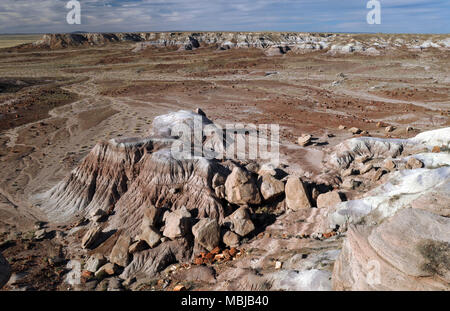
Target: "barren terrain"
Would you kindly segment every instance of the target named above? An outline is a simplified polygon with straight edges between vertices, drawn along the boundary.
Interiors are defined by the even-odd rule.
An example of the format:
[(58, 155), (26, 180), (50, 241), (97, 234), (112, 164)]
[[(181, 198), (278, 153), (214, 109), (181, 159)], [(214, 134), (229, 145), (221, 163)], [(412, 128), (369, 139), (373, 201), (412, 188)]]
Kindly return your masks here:
[[(361, 53), (333, 54), (326, 49), (269, 56), (263, 49), (251, 47), (220, 50), (214, 44), (202, 45), (197, 49), (180, 51), (174, 46), (145, 48), (135, 52), (135, 42), (120, 42), (100, 45), (58, 48), (40, 48), (0, 49), (0, 251), (9, 262), (15, 279), (3, 289), (37, 289), (64, 290), (72, 287), (63, 281), (68, 260), (88, 257), (82, 252), (71, 248), (72, 243), (79, 242), (82, 236), (63, 237), (74, 226), (74, 222), (56, 223), (36, 203), (36, 196), (49, 190), (70, 174), (99, 142), (117, 138), (146, 136), (155, 117), (180, 110), (194, 110), (200, 107), (215, 124), (224, 125), (228, 123), (280, 124), (281, 161), (287, 173), (311, 179), (324, 171), (323, 163), (332, 148), (347, 139), (359, 136), (409, 139), (420, 133), (450, 126), (450, 50), (436, 48), (390, 50), (375, 56)], [(214, 272), (196, 267), (201, 278), (183, 285), (190, 289), (209, 289), (208, 282), (213, 279), (216, 289), (252, 289), (252, 283), (238, 284), (239, 274), (257, 263), (264, 273), (275, 273), (274, 262), (282, 261), (287, 268), (295, 255), (314, 257), (318, 249), (328, 251), (324, 266), (331, 272), (335, 257), (334, 250), (341, 248), (343, 235), (330, 240), (304, 239), (293, 240), (297, 229), (279, 231), (281, 226), (295, 226), (288, 217), (269, 220), (263, 217), (261, 231), (241, 242), (239, 257), (231, 262), (214, 264)], [(170, 277), (153, 276), (132, 289), (170, 289), (187, 278), (182, 268)], [(360, 198), (369, 189), (347, 190), (346, 200)], [(302, 147), (296, 142), (303, 133), (313, 135), (312, 144)], [(53, 235), (44, 239), (34, 239), (35, 230), (45, 227)], [(275, 255), (268, 256), (263, 246), (277, 239)], [(258, 289), (271, 289), (266, 283), (254, 281)], [(358, 127), (364, 134), (353, 135), (348, 128)], [(371, 38), (357, 35), (356, 39), (362, 42)], [(278, 285), (277, 289), (289, 289), (289, 285)], [(386, 126), (394, 126), (392, 131), (385, 131)], [(93, 290), (98, 284), (89, 283)], [(224, 280), (226, 274), (231, 282)]]

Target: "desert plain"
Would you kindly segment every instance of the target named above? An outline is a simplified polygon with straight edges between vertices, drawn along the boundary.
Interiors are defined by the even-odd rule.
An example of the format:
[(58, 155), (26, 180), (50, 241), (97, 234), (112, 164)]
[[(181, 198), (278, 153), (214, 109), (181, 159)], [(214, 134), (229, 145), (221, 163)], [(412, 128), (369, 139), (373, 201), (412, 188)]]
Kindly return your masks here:
[[(187, 45), (171, 43), (145, 45), (133, 40), (79, 43), (52, 38), (52, 44), (39, 43), (0, 48), (0, 251), (9, 263), (8, 281), (2, 290), (186, 290), (231, 289), (245, 290), (370, 289), (449, 289), (449, 255), (448, 190), (449, 185), (448, 158), (450, 96), (449, 47), (435, 42), (448, 42), (448, 36), (367, 34), (327, 34), (323, 37), (365, 46), (362, 50), (351, 48), (332, 48), (333, 43), (317, 48), (285, 48), (283, 43), (244, 47), (203, 41), (193, 47), (191, 35), (177, 33), (177, 40)], [(155, 117), (185, 110), (195, 112), (198, 108), (215, 124), (276, 124), (280, 126), (280, 167), (268, 169), (270, 176), (283, 184), (277, 196), (253, 202), (234, 202), (228, 190), (218, 201), (225, 206), (223, 215), (215, 216), (220, 227), (220, 241), (212, 249), (193, 238), (180, 260), (169, 260), (152, 249), (172, 247), (179, 237), (166, 237), (164, 227), (160, 228), (161, 245), (143, 245), (131, 229), (128, 243), (121, 238), (122, 229), (114, 231), (97, 246), (80, 247), (85, 234), (99, 218), (92, 219), (96, 194), (88, 193), (89, 213), (79, 209), (68, 218), (56, 219), (52, 207), (44, 208), (51, 198), (40, 198), (73, 172), (84, 165), (98, 143), (130, 137), (147, 137)], [(440, 183), (432, 186), (442, 190), (433, 192), (440, 210), (422, 217), (442, 217), (436, 220), (444, 229), (428, 238), (434, 243), (423, 245), (420, 252), (405, 250), (406, 254), (422, 254), (429, 261), (427, 269), (404, 269), (405, 263), (398, 263), (390, 248), (374, 237), (364, 240), (369, 224), (359, 221), (347, 231), (347, 225), (324, 230), (321, 223), (335, 211), (323, 212), (327, 205), (317, 208), (318, 195), (340, 191), (338, 202), (363, 199), (369, 192), (388, 183), (410, 168), (382, 161), (425, 152), (402, 147), (399, 153), (389, 153), (394, 145), (433, 130), (442, 130), (438, 134), (441, 143), (431, 143), (425, 153), (439, 156), (431, 165), (422, 157), (416, 170), (442, 170)], [(368, 150), (382, 158), (360, 175), (351, 170), (353, 158), (331, 176), (325, 164), (346, 140), (364, 137), (394, 141), (384, 150), (378, 150), (378, 145), (366, 144)], [(362, 272), (348, 271), (358, 256), (348, 254), (359, 250), (367, 255), (386, 259), (386, 275), (398, 273), (404, 278), (396, 282), (382, 279), (380, 286), (353, 279)], [(223, 242), (223, 235), (228, 231), (226, 217), (242, 208), (247, 209), (254, 229), (251, 233), (237, 235), (238, 242), (230, 247)], [(310, 209), (289, 208), (287, 188), (291, 176), (302, 178), (310, 204)], [(246, 163), (223, 165), (230, 169), (224, 178), (237, 166), (247, 168), (243, 174), (254, 179), (258, 192), (266, 174)], [(111, 263), (111, 251), (116, 255), (127, 247), (125, 264), (115, 261), (110, 271), (97, 273), (101, 265)], [(75, 259), (81, 262), (81, 282), (67, 282), (74, 266), (67, 264)], [(105, 210), (116, 217), (122, 213), (122, 206), (114, 213), (115, 205), (125, 195), (120, 192)], [(93, 263), (97, 254), (104, 255), (93, 272), (86, 269), (87, 262)], [(171, 195), (190, 196), (191, 189), (176, 189)], [(162, 201), (171, 214), (177, 209), (158, 197), (155, 207)], [(102, 183), (116, 182), (110, 172), (102, 178)], [(110, 164), (98, 160), (99, 174)], [(104, 219), (97, 222), (110, 228), (115, 226)], [(366, 175), (379, 170), (384, 172), (379, 177)], [(404, 207), (416, 211), (409, 200), (399, 211)], [(196, 203), (188, 203), (188, 210), (197, 209)], [(138, 252), (148, 252), (138, 261)], [(133, 179), (127, 175), (129, 190)], [(404, 220), (419, 215), (404, 215)], [(379, 226), (388, 224), (384, 217)], [(405, 44), (416, 40), (416, 46)]]

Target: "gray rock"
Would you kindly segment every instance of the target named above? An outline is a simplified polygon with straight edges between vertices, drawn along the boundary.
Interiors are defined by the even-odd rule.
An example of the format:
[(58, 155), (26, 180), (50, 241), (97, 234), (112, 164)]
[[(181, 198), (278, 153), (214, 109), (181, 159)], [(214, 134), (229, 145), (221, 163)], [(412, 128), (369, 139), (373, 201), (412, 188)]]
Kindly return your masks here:
[(98, 253), (97, 253), (93, 255), (89, 257), (89, 258), (86, 262), (84, 269), (91, 272), (95, 273), (98, 269), (106, 263), (106, 259), (105, 258), (102, 254)]
[(286, 200), (287, 207), (295, 211), (307, 208), (311, 208), (312, 206), (309, 199), (306, 188), (304, 184), (300, 178), (296, 177), (289, 177), (286, 184), (285, 188)]
[(143, 219), (142, 226), (149, 226), (153, 227), (159, 225), (157, 224), (161, 222), (162, 214), (162, 209), (156, 208), (155, 206), (151, 205), (151, 206), (145, 209), (144, 212), (144, 217)]
[(236, 210), (233, 214), (229, 216), (229, 218), (231, 222), (231, 229), (240, 236), (243, 237), (255, 230), (255, 227), (252, 221), (248, 212), (248, 208), (246, 207), (240, 207), (240, 208)]
[(142, 230), (141, 234), (137, 237), (138, 240), (142, 240), (146, 242), (148, 246), (152, 248), (159, 244), (159, 243), (161, 239), (161, 235), (158, 230), (155, 229), (143, 223), (142, 226)]
[(81, 247), (85, 249), (87, 248), (91, 248), (92, 246), (96, 244), (99, 239), (101, 235), (102, 231), (101, 227), (97, 226), (93, 226), (95, 227), (90, 228), (83, 237), (81, 243)]
[(267, 174), (260, 177), (258, 181), (260, 188), (261, 193), (263, 197), (265, 200), (269, 200), (280, 195), (284, 193), (284, 184), (282, 181), (278, 180), (272, 176)]
[(195, 241), (205, 248), (210, 251), (219, 245), (220, 239), (220, 227), (217, 220), (208, 218), (202, 218), (198, 223), (193, 226), (192, 231), (195, 238)]
[(139, 240), (131, 244), (129, 249), (129, 253), (132, 254), (142, 251), (148, 248), (148, 243), (143, 240)]
[(130, 237), (125, 235), (121, 235), (116, 242), (111, 252), (110, 257), (109, 259), (111, 263), (114, 263), (118, 265), (118, 266), (125, 267), (128, 265), (129, 261), (129, 249), (131, 242), (131, 241)]
[(231, 248), (232, 247), (237, 247), (239, 246), (240, 238), (237, 234), (231, 231), (227, 231), (224, 235), (223, 238), (223, 243), (227, 246)]
[(115, 275), (118, 271), (118, 267), (113, 263), (107, 263), (98, 269), (95, 273), (95, 277), (98, 279), (102, 279), (108, 276), (110, 276)]

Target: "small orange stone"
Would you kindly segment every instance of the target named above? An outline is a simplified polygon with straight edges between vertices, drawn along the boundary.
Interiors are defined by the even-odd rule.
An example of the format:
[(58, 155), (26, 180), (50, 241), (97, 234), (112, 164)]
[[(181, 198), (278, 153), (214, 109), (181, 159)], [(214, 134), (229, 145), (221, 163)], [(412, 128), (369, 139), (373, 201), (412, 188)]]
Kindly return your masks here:
[(93, 275), (93, 273), (91, 271), (86, 270), (82, 271), (82, 272), (81, 276), (86, 279), (90, 279)]
[(233, 257), (235, 257), (237, 255), (238, 251), (236, 248), (232, 248), (229, 250), (229, 254)]
[(220, 253), (221, 250), (220, 247), (218, 247), (218, 246), (214, 248), (211, 252), (211, 254), (215, 255)]
[(440, 153), (441, 152), (441, 148), (438, 146), (434, 146), (432, 150), (433, 153)]
[(181, 284), (177, 285), (173, 288), (173, 291), (185, 291), (186, 289), (187, 288), (183, 285)]
[(214, 259), (214, 254), (210, 253), (208, 253), (205, 258), (210, 261)]
[(202, 265), (203, 263), (203, 259), (199, 257), (198, 257), (194, 259), (194, 264), (197, 265)]

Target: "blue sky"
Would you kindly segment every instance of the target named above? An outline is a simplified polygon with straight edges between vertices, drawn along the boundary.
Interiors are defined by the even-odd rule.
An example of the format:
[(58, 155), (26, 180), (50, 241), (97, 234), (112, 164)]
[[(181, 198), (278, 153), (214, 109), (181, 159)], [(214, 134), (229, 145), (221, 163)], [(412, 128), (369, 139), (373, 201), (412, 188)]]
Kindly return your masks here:
[(82, 25), (68, 25), (66, 21), (67, 10), (65, 6), (68, 0), (0, 0), (0, 33), (45, 33), (83, 31), (100, 32), (190, 30), (195, 31), (279, 31), (364, 32), (417, 33), (450, 33), (450, 0), (379, 0), (381, 4), (381, 25), (367, 25), (366, 16), (369, 11), (366, 7), (368, 0), (215, 0), (80, 0)]

